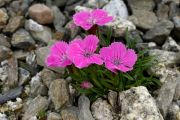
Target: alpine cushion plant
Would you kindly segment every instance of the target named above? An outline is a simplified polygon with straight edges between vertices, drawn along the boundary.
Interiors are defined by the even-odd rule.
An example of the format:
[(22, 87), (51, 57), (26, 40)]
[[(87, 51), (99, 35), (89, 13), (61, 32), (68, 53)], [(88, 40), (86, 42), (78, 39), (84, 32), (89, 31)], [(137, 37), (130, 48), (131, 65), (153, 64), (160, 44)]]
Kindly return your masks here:
[[(79, 93), (83, 93), (90, 97), (91, 101), (99, 97), (107, 94), (109, 90), (120, 91), (127, 89), (131, 87), (143, 85), (149, 88), (155, 86), (160, 85), (156, 78), (153, 77), (146, 74), (146, 70), (154, 63), (152, 57), (146, 56), (144, 51), (139, 51), (135, 50), (135, 40), (128, 37), (128, 31), (125, 37), (126, 46), (123, 42), (114, 42), (109, 44), (105, 46), (99, 45), (100, 39), (95, 35), (88, 35), (83, 39), (76, 39), (72, 40), (69, 44), (63, 41), (57, 42), (50, 48), (50, 52), (47, 57), (46, 62), (47, 66), (52, 67), (65, 67), (67, 71), (65, 77), (71, 76), (72, 80), (71, 84), (77, 89)], [(104, 25), (109, 22), (112, 21), (112, 17), (107, 14), (104, 10), (97, 9), (90, 11), (85, 11), (77, 13), (73, 16), (74, 23), (79, 26), (80, 26), (86, 30), (90, 29), (94, 24), (100, 25)], [(111, 39), (110, 37), (105, 39)]]

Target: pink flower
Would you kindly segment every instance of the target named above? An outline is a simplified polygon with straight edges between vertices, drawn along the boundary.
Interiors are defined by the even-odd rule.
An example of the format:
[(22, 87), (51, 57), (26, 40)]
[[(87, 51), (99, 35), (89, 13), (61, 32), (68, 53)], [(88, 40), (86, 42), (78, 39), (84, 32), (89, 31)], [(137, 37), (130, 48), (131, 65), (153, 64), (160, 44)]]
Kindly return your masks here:
[(66, 67), (67, 65), (71, 65), (72, 63), (67, 57), (66, 50), (67, 52), (68, 44), (66, 42), (60, 41), (62, 42), (57, 42), (53, 45), (52, 45), (50, 49), (50, 53), (47, 58), (46, 61), (46, 65), (49, 67)]
[(86, 89), (92, 88), (94, 86), (88, 81), (83, 81), (80, 85), (81, 88)]
[(116, 42), (112, 43), (109, 47), (105, 47), (100, 50), (100, 54), (103, 59), (105, 63), (105, 67), (113, 72), (117, 73), (115, 72), (118, 70), (119, 70), (123, 72), (125, 72), (129, 71), (133, 69), (133, 65), (134, 65), (137, 59), (137, 56), (134, 50), (130, 49), (127, 49), (123, 43), (119, 42)]
[(100, 65), (103, 64), (103, 60), (101, 59), (100, 55), (95, 53), (95, 51), (96, 51), (99, 40), (98, 39), (95, 35), (88, 35), (84, 40), (78, 39), (76, 39), (70, 43), (69, 48), (67, 52), (68, 58), (74, 63), (76, 67), (81, 68), (87, 67), (91, 64), (96, 64)]
[(73, 16), (73, 20), (74, 22), (77, 26), (81, 26), (83, 29), (88, 30), (94, 25), (96, 24), (100, 26), (102, 26), (109, 22), (110, 22), (114, 19), (113, 18), (112, 16), (108, 16), (107, 12), (105, 10), (99, 9), (94, 9), (96, 10), (88, 11), (82, 11), (78, 13), (77, 13)]

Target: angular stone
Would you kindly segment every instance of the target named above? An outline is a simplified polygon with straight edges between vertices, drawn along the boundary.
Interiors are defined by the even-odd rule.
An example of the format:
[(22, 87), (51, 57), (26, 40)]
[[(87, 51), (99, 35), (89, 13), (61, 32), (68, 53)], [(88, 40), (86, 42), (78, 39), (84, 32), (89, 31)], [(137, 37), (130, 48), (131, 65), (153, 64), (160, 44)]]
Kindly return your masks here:
[[(155, 14), (152, 12), (144, 10), (134, 10), (134, 11), (133, 15), (128, 18), (129, 20), (133, 22), (136, 26), (144, 30), (147, 30), (152, 28), (157, 24), (158, 20)], [(152, 19), (149, 19), (150, 18)]]
[(172, 100), (180, 100), (180, 81), (179, 79), (175, 90), (174, 99)]
[(118, 98), (117, 100), (118, 96), (117, 92), (113, 91), (110, 91), (108, 94), (108, 100), (111, 105), (111, 106), (116, 107), (117, 107), (117, 102)]
[(60, 114), (54, 112), (50, 112), (49, 114), (48, 112), (47, 119), (48, 120), (61, 120), (61, 118)]
[(173, 31), (174, 35), (178, 38), (177, 40), (179, 43), (180, 39), (179, 41), (180, 37), (180, 33), (179, 35), (180, 31), (180, 16), (175, 16), (177, 17), (173, 17), (174, 26), (175, 26), (174, 30)]
[(18, 76), (19, 80), (19, 85), (22, 85), (26, 83), (30, 78), (30, 72), (22, 68), (19, 68), (19, 72)]
[(68, 0), (46, 0), (46, 4), (49, 5), (55, 5), (59, 7), (61, 7), (65, 5), (67, 1)]
[(164, 50), (177, 52), (180, 51), (180, 47), (172, 37), (168, 37), (164, 44), (163, 43), (162, 49)]
[(22, 29), (19, 30), (13, 34), (12, 41), (11, 42), (12, 46), (17, 48), (24, 49), (33, 49), (35, 46), (35, 42), (28, 32), (26, 30)]
[(48, 108), (49, 102), (45, 97), (38, 96), (32, 100), (26, 102), (26, 105), (24, 107), (25, 112), (22, 118), (22, 120), (29, 120), (32, 116), (36, 116), (39, 112), (44, 111)]
[(164, 120), (159, 111), (156, 105), (156, 103), (155, 101), (146, 88), (142, 86), (138, 86), (140, 87), (134, 87), (128, 90), (124, 91), (119, 94), (119, 104), (121, 107), (121, 116), (120, 120)]
[(112, 106), (109, 104), (108, 103), (106, 100), (103, 100), (99, 98), (100, 99), (98, 99), (91, 105), (91, 109), (93, 117), (98, 120), (113, 120)]
[(174, 76), (170, 75), (167, 75), (166, 80), (167, 78), (166, 82), (162, 85), (158, 94), (157, 101), (158, 106), (163, 116), (166, 117), (167, 111), (173, 99), (175, 92), (176, 87), (178, 83), (178, 81), (180, 78), (180, 74), (178, 74)]
[(10, 43), (10, 39), (6, 36), (4, 34), (0, 34), (0, 45), (5, 46), (9, 48), (11, 47)]
[(12, 33), (16, 31), (19, 27), (23, 26), (24, 22), (24, 17), (22, 16), (14, 16), (16, 17), (12, 17), (9, 21), (7, 25), (3, 31), (3, 32)]
[(123, 19), (127, 19), (128, 15), (128, 11), (126, 6), (123, 0), (112, 0), (102, 8), (105, 10), (111, 15), (115, 17), (119, 17)]
[(79, 120), (78, 117), (79, 109), (76, 107), (69, 107), (60, 111), (62, 112), (60, 113), (62, 118), (62, 120)]
[(52, 10), (50, 8), (43, 4), (35, 4), (30, 7), (29, 8), (28, 12), (30, 17), (36, 21), (41, 24), (48, 24), (53, 22), (54, 16)]
[(68, 85), (66, 81), (63, 79), (57, 79), (53, 81), (52, 80), (49, 90), (49, 95), (54, 105), (56, 110), (60, 109), (61, 107), (62, 109), (62, 106), (69, 104), (70, 101), (68, 100), (70, 100), (69, 95)]
[(0, 29), (2, 29), (6, 24), (9, 17), (5, 9), (0, 9)]
[(90, 109), (90, 101), (86, 96), (82, 95), (81, 97), (80, 95), (78, 102), (79, 114), (78, 117), (79, 115), (79, 120), (95, 120), (92, 116)]
[(169, 15), (169, 9), (168, 5), (164, 4), (160, 3), (162, 4), (158, 4), (158, 8), (156, 14), (157, 12), (157, 16), (159, 20), (166, 19), (168, 19)]
[(73, 21), (71, 21), (67, 23), (65, 27), (65, 28), (69, 30), (70, 34), (70, 38), (72, 39), (75, 38), (80, 31), (81, 30), (79, 26), (76, 26)]
[(151, 41), (155, 42), (159, 45), (162, 45), (169, 35), (174, 26), (172, 22), (168, 20), (164, 20), (160, 21), (158, 24), (157, 23), (155, 27), (146, 32), (144, 36), (142, 37), (146, 40), (145, 41), (149, 42)]
[(174, 102), (169, 106), (167, 114), (165, 119), (168, 120), (179, 120), (176, 118), (178, 113), (180, 110), (180, 106), (175, 102)]
[(11, 55), (12, 57), (12, 51), (8, 48), (4, 46), (1, 46), (0, 44), (0, 61), (2, 61), (10, 57)]
[(84, 5), (91, 8), (101, 8), (109, 2), (108, 0), (88, 0), (86, 4)]
[(7, 115), (2, 113), (0, 113), (0, 119), (3, 120), (8, 120)]

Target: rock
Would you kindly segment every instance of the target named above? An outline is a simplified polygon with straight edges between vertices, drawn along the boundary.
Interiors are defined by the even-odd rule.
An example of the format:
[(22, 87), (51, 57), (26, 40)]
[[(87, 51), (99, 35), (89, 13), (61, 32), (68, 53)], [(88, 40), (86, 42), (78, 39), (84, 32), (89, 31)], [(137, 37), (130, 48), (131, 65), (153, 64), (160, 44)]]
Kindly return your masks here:
[(91, 109), (93, 117), (97, 120), (113, 120), (112, 106), (108, 104), (109, 103), (105, 100), (103, 100), (99, 98), (100, 99), (98, 99), (91, 105)]
[(180, 111), (179, 105), (177, 103), (173, 102), (169, 107), (168, 112), (165, 119), (168, 120), (177, 120), (176, 118), (176, 114), (177, 116), (179, 109)]
[(18, 79), (19, 77), (19, 85), (24, 85), (30, 78), (30, 72), (24, 69), (19, 67), (19, 72), (18, 77), (19, 75)]
[(53, 22), (54, 17), (53, 12), (50, 8), (43, 4), (35, 4), (31, 6), (30, 5), (28, 12), (30, 17), (34, 20), (41, 24), (48, 24)]
[(119, 104), (121, 107), (121, 116), (120, 120), (164, 120), (159, 111), (156, 105), (155, 101), (146, 88), (142, 86), (138, 86), (140, 87), (134, 87), (128, 90), (124, 91), (119, 94)]
[(59, 114), (61, 114), (62, 120), (79, 120), (78, 117), (78, 115), (79, 111), (77, 107), (69, 107), (60, 111), (62, 112)]
[(12, 55), (12, 51), (8, 48), (4, 46), (1, 46), (0, 44), (0, 61), (2, 61), (8, 58)]
[(109, 2), (109, 0), (100, 0), (102, 1), (96, 0), (88, 0), (86, 4), (85, 5), (85, 6), (93, 8), (101, 8)]
[[(69, 104), (70, 100), (69, 102), (70, 98), (69, 97), (68, 86), (67, 82), (63, 79), (57, 79), (53, 81), (52, 80), (49, 90), (49, 96), (51, 99), (54, 105), (56, 110), (60, 109), (61, 107), (62, 109), (62, 106)], [(58, 91), (60, 92), (57, 92)]]
[(180, 62), (180, 58), (179, 53), (178, 53), (167, 51), (155, 49), (151, 50), (148, 51), (148, 52), (150, 56), (156, 56), (156, 58), (154, 59), (156, 59), (158, 63), (163, 63), (167, 66), (173, 66), (179, 63)]
[(174, 26), (172, 22), (168, 20), (164, 20), (160, 21), (160, 22), (156, 24), (156, 26), (148, 31), (147, 31), (143, 37), (145, 40), (145, 41), (149, 42), (151, 41), (155, 42), (159, 45), (162, 45), (169, 35)]
[(25, 26), (26, 30), (30, 30), (29, 31), (35, 40), (42, 42), (47, 43), (52, 39), (52, 36), (51, 29), (45, 26), (43, 26), (39, 24), (31, 19), (29, 21), (28, 19), (25, 23)]
[(8, 120), (7, 115), (2, 113), (0, 113), (0, 119), (3, 120)]
[(117, 92), (113, 91), (110, 91), (108, 94), (108, 100), (111, 106), (116, 107), (117, 107), (117, 102), (118, 98), (117, 100), (118, 96)]
[(78, 105), (79, 109), (79, 114), (78, 117), (79, 115), (79, 120), (94, 120), (94, 118), (92, 116), (90, 109), (90, 100), (85, 96), (83, 95), (79, 97)]
[(157, 16), (159, 20), (168, 19), (169, 15), (169, 9), (168, 5), (164, 4), (160, 3), (162, 4), (158, 4), (158, 8), (156, 14), (157, 12)]
[(111, 22), (106, 25), (102, 27), (101, 26), (101, 30), (105, 33), (107, 33), (109, 29), (112, 29), (112, 36), (117, 37), (121, 37), (125, 35), (123, 34), (125, 34), (127, 27), (129, 31), (135, 30), (136, 28), (136, 26), (130, 21), (124, 19), (118, 18), (117, 18), (112, 22)]
[(87, 7), (81, 6), (76, 6), (74, 10), (75, 10), (75, 12), (85, 11), (89, 11), (93, 9)]
[[(77, 12), (76, 6), (77, 7), (78, 7), (82, 5), (83, 3), (84, 5), (84, 0), (78, 0), (77, 2), (71, 5), (67, 5), (65, 8), (65, 12), (66, 11), (73, 14), (75, 10)], [(87, 8), (88, 7), (83, 7), (83, 8)], [(90, 8), (88, 8), (88, 9), (89, 9)]]
[(8, 107), (10, 111), (15, 111), (20, 110), (23, 106), (22, 99), (20, 98), (16, 98), (16, 101), (15, 102), (9, 101), (5, 104), (8, 106)]
[(0, 104), (6, 103), (7, 101), (15, 99), (21, 95), (23, 90), (23, 87), (21, 86), (16, 88), (15, 88), (3, 93), (4, 94), (0, 94)]
[(52, 71), (48, 69), (46, 69), (46, 68), (42, 70), (40, 75), (42, 80), (45, 85), (49, 88), (52, 81), (56, 79), (60, 78), (60, 76)]
[(67, 23), (65, 27), (68, 31), (69, 29), (70, 35), (70, 39), (74, 39), (80, 31), (81, 30), (80, 27), (75, 25), (73, 21), (71, 21)]
[(7, 25), (3, 31), (3, 32), (7, 33), (11, 33), (15, 32), (18, 28), (22, 27), (24, 23), (24, 17), (22, 16), (14, 16), (16, 17), (12, 17), (9, 21)]
[(12, 57), (3, 62), (2, 67), (3, 65), (4, 70), (5, 69), (8, 76), (8, 79), (5, 81), (4, 86), (6, 86), (9, 90), (9, 88), (16, 87), (17, 84), (18, 86), (18, 64), (17, 60), (13, 55)]
[(128, 1), (128, 5), (129, 5), (132, 11), (133, 13), (133, 11), (139, 9), (137, 10), (142, 10), (153, 11), (153, 10), (155, 6), (155, 4), (153, 0), (137, 0), (139, 1), (133, 0), (126, 0)]
[(59, 26), (61, 28), (66, 22), (66, 18), (63, 14), (59, 9), (58, 7), (54, 6), (50, 9), (52, 9), (54, 16), (54, 18), (53, 23), (56, 30), (59, 30)]
[(38, 95), (40, 95), (44, 96), (48, 94), (48, 91), (45, 85), (43, 84), (42, 84), (40, 76), (40, 73), (37, 73), (39, 74), (35, 74), (37, 75), (33, 77), (32, 78), (30, 82), (31, 91), (30, 92), (32, 97), (34, 97)]
[(22, 120), (29, 120), (32, 116), (36, 116), (38, 113), (47, 109), (49, 104), (48, 100), (44, 97), (38, 96), (32, 100), (26, 102), (26, 106), (25, 104), (24, 109), (25, 110), (24, 114), (22, 118)]
[(177, 52), (180, 51), (180, 47), (172, 37), (168, 37), (164, 44), (163, 43), (162, 49), (164, 50)]
[(124, 2), (122, 1), (124, 0), (112, 0), (102, 8), (105, 10), (111, 15), (115, 17), (118, 17), (123, 19), (127, 19), (128, 15), (128, 11), (126, 6)]
[(174, 99), (172, 100), (180, 100), (180, 91), (179, 93), (180, 89), (180, 81), (179, 79), (175, 90)]
[(9, 48), (11, 47), (10, 43), (10, 39), (6, 36), (4, 34), (0, 34), (0, 45), (5, 46)]
[(8, 76), (7, 72), (6, 71), (3, 67), (0, 67), (0, 79), (3, 83), (4, 82), (7, 80)]
[[(47, 68), (46, 63), (45, 65), (45, 60), (49, 52), (49, 48), (51, 47), (40, 47), (42, 48), (37, 49), (35, 53), (36, 53), (37, 59), (36, 57), (37, 61), (37, 64), (41, 66), (43, 66)], [(64, 72), (64, 68), (51, 68), (52, 70), (57, 72), (58, 73), (63, 74)]]
[[(70, 31), (67, 29), (63, 27), (59, 27), (57, 31), (55, 33), (55, 39), (58, 40), (64, 40), (68, 41), (70, 38), (69, 39), (70, 35)], [(52, 41), (51, 40), (51, 42), (52, 42)]]
[(5, 9), (0, 9), (0, 29), (2, 29), (6, 24), (9, 17)]
[[(153, 12), (144, 10), (134, 10), (133, 15), (131, 15), (128, 19), (134, 23), (135, 25), (141, 29), (146, 30), (153, 28), (156, 24), (158, 20), (156, 16)], [(152, 19), (149, 19), (150, 18)]]
[(180, 112), (178, 112), (176, 116), (176, 119), (179, 120), (180, 120)]
[(180, 41), (179, 39), (180, 39), (180, 34), (179, 35), (180, 31), (180, 16), (175, 16), (177, 17), (173, 17), (174, 27), (175, 25), (174, 32), (173, 30), (174, 35), (178, 38), (178, 39), (177, 40), (179, 41), (178, 42)]
[(14, 33), (12, 39), (11, 43), (13, 47), (19, 48), (22, 49), (33, 49), (35, 46), (35, 42), (28, 32), (27, 31), (23, 29), (20, 29)]
[(180, 78), (180, 74), (175, 75), (177, 76), (167, 75), (166, 79), (167, 79), (166, 81), (168, 82), (166, 82), (161, 86), (157, 99), (157, 103), (161, 112), (164, 117), (166, 117), (166, 114), (169, 107), (173, 99), (175, 93), (176, 85), (177, 87), (177, 82)]
[(59, 7), (61, 7), (65, 5), (67, 1), (68, 0), (46, 0), (46, 4), (49, 5), (55, 5)]
[(169, 18), (171, 19), (176, 16), (180, 16), (180, 12), (178, 11), (180, 11), (179, 4), (174, 3), (176, 2), (173, 2), (169, 3)]
[(48, 120), (61, 120), (61, 118), (59, 114), (54, 112), (50, 112), (49, 114), (48, 112), (47, 119)]
[(13, 53), (16, 59), (21, 60), (25, 60), (29, 53), (28, 51), (20, 50), (16, 50), (18, 51), (13, 51)]
[(36, 68), (37, 66), (36, 59), (36, 55), (34, 51), (31, 51), (26, 57), (26, 63), (27, 63), (32, 66)]

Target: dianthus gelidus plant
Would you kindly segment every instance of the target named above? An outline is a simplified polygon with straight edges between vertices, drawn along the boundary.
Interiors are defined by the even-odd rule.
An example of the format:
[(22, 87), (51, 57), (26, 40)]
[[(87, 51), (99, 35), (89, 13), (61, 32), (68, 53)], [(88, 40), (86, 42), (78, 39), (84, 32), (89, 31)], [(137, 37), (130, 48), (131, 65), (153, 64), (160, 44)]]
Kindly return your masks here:
[[(77, 13), (73, 16), (73, 20), (75, 25), (79, 26), (85, 30), (89, 33), (84, 39), (77, 38), (73, 40), (69, 43), (63, 41), (59, 41), (53, 44), (50, 49), (50, 53), (47, 57), (46, 62), (47, 66), (52, 67), (63, 67), (67, 68), (67, 74), (73, 78), (72, 83), (75, 88), (81, 93), (85, 94), (91, 98), (91, 99), (95, 99), (108, 93), (109, 90), (117, 91), (121, 91), (127, 89), (131, 87), (143, 85), (149, 87), (160, 85), (159, 84), (158, 80), (151, 76), (146, 76), (144, 72), (150, 67), (153, 63), (152, 57), (146, 56), (143, 51), (135, 52), (135, 40), (128, 37), (128, 31), (125, 36), (126, 41), (126, 45), (121, 42), (114, 42), (110, 43), (111, 38), (108, 33), (107, 38), (102, 38), (99, 31), (98, 26), (102, 26), (112, 21), (113, 21), (113, 17), (108, 15), (106, 11), (100, 9), (96, 9), (91, 11), (84, 11)], [(98, 43), (105, 40), (106, 46), (101, 45)]]

